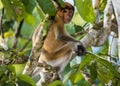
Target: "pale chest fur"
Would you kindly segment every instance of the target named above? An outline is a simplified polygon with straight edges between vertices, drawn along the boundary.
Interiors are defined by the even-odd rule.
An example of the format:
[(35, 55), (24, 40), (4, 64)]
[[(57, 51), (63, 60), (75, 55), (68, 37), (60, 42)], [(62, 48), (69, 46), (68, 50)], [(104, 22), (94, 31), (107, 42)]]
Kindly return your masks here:
[(63, 71), (63, 70), (70, 60), (71, 60), (72, 56), (72, 50), (71, 52), (58, 59), (51, 60), (47, 61), (49, 60), (46, 61), (46, 59), (43, 59), (46, 57), (42, 52), (39, 60), (39, 62), (43, 62), (43, 61), (52, 66), (55, 68), (59, 68), (59, 72)]

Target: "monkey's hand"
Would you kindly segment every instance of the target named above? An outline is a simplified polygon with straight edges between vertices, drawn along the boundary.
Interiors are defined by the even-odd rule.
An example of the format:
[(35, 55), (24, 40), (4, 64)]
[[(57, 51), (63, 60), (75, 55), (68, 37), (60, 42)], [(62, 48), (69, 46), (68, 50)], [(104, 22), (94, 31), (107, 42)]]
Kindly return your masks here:
[(74, 51), (76, 52), (78, 56), (82, 56), (86, 54), (86, 50), (84, 46), (82, 45), (77, 45), (77, 50)]

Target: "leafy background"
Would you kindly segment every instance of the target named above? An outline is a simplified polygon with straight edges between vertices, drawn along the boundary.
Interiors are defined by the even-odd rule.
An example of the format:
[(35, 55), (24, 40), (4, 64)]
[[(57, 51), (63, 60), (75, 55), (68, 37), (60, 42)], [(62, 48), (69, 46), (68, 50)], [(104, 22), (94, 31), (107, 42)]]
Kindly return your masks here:
[[(31, 49), (32, 46), (31, 39), (33, 33), (38, 24), (44, 20), (45, 16), (45, 14), (49, 14), (50, 16), (54, 16), (56, 12), (56, 9), (51, 0), (0, 0), (0, 13), (3, 18), (1, 16), (2, 23), (1, 27), (3, 30), (4, 34), (4, 38), (7, 43), (8, 47), (8, 50), (4, 50), (2, 45), (1, 45), (0, 52), (0, 82), (0, 86), (17, 86), (15, 85), (22, 86), (35, 86), (35, 79), (34, 81), (31, 77), (22, 74), (22, 71), (29, 56)], [(89, 46), (88, 51), (93, 52), (88, 54), (83, 57), (80, 57), (76, 56), (68, 65), (65, 69), (63, 73), (64, 78), (63, 82), (59, 81), (54, 81), (48, 86), (90, 86), (94, 84), (98, 86), (103, 86), (111, 80), (113, 81), (112, 85), (115, 86), (119, 86), (120, 80), (120, 76), (118, 70), (117, 72), (118, 65), (113, 65), (105, 59), (107, 57), (108, 47), (108, 41), (107, 41), (104, 46), (98, 47), (90, 47)], [(94, 13), (92, 7), (91, 0), (75, 0), (76, 11), (75, 12), (74, 17), (72, 21), (69, 25), (66, 25), (66, 30), (72, 35), (73, 35), (78, 32), (85, 32), (75, 38), (79, 40), (86, 35), (86, 31), (90, 24), (94, 24), (95, 18)], [(101, 13), (100, 17), (103, 17), (103, 11), (106, 4), (106, 0), (101, 0)], [(3, 40), (2, 35), (0, 37), (0, 44), (2, 44)], [(88, 78), (90, 79), (86, 80), (86, 77), (82, 74), (86, 74), (90, 77)], [(63, 7), (63, 3), (62, 0), (58, 0), (58, 1)], [(4, 8), (4, 13), (2, 16), (3, 10)], [(117, 53), (115, 57), (117, 60)]]

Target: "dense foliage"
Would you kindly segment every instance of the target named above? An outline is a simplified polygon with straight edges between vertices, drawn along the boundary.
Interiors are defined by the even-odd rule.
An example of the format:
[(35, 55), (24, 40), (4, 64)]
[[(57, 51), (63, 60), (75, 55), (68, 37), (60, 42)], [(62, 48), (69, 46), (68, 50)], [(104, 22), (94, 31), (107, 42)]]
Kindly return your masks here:
[[(0, 86), (35, 86), (36, 78), (34, 81), (31, 77), (22, 74), (22, 71), (29, 56), (31, 49), (31, 38), (34, 31), (34, 30), (40, 22), (44, 20), (45, 16), (45, 14), (49, 14), (49, 16), (54, 16), (56, 12), (56, 9), (54, 5), (51, 0), (0, 0), (0, 7), (1, 21), (0, 31), (1, 29), (0, 43)], [(107, 41), (103, 46), (96, 48), (95, 49), (90, 47), (86, 50), (90, 51), (85, 56), (81, 57), (76, 56), (65, 69), (63, 73), (64, 78), (63, 82), (59, 81), (55, 81), (48, 86), (74, 86), (72, 85), (79, 86), (92, 86), (90, 85), (95, 84), (98, 86), (103, 86), (111, 81), (113, 86), (119, 86), (120, 82), (120, 75), (118, 71), (119, 64), (118, 66), (117, 62), (116, 64), (111, 63), (105, 59), (108, 57), (108, 47), (109, 41)], [(75, 0), (76, 12), (72, 21), (69, 25), (65, 25), (68, 32), (72, 35), (76, 37), (76, 39), (80, 40), (86, 33), (91, 22), (93, 25), (95, 20), (94, 12), (93, 12), (91, 0)], [(106, 2), (105, 0), (101, 0), (101, 9), (100, 7), (101, 13), (100, 18), (103, 19), (103, 12)], [(64, 5), (63, 4), (62, 0), (58, 0), (58, 4), (59, 2), (62, 7)], [(116, 62), (118, 56), (117, 55), (113, 57), (114, 62)], [(81, 34), (76, 36), (75, 34), (79, 32), (81, 32)], [(8, 46), (8, 49), (5, 47)]]

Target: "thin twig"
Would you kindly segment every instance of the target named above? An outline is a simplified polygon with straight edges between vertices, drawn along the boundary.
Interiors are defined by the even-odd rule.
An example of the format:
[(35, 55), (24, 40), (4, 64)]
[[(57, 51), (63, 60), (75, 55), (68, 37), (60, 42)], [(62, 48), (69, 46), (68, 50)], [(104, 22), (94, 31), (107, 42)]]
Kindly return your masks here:
[(2, 38), (4, 38), (4, 33), (2, 24), (3, 20), (4, 13), (4, 9), (3, 7), (2, 12), (0, 24), (0, 29)]
[(13, 48), (16, 48), (18, 41), (18, 37), (19, 37), (21, 33), (21, 29), (24, 22), (24, 20), (25, 19), (21, 20), (19, 25), (15, 34), (15, 40), (14, 38)]
[(30, 37), (27, 41), (23, 46), (21, 50), (19, 51), (23, 51), (26, 47), (31, 41), (32, 38)]
[(108, 62), (117, 66), (120, 66), (120, 64), (116, 63), (117, 62), (110, 61), (104, 58), (103, 58), (100, 56), (96, 54), (91, 53), (93, 52), (87, 51), (87, 53), (95, 56), (98, 57), (99, 60), (99, 58), (104, 60)]
[(82, 31), (78, 32), (72, 35), (74, 37), (78, 37), (76, 36), (82, 35), (86, 33), (88, 33), (88, 31)]

